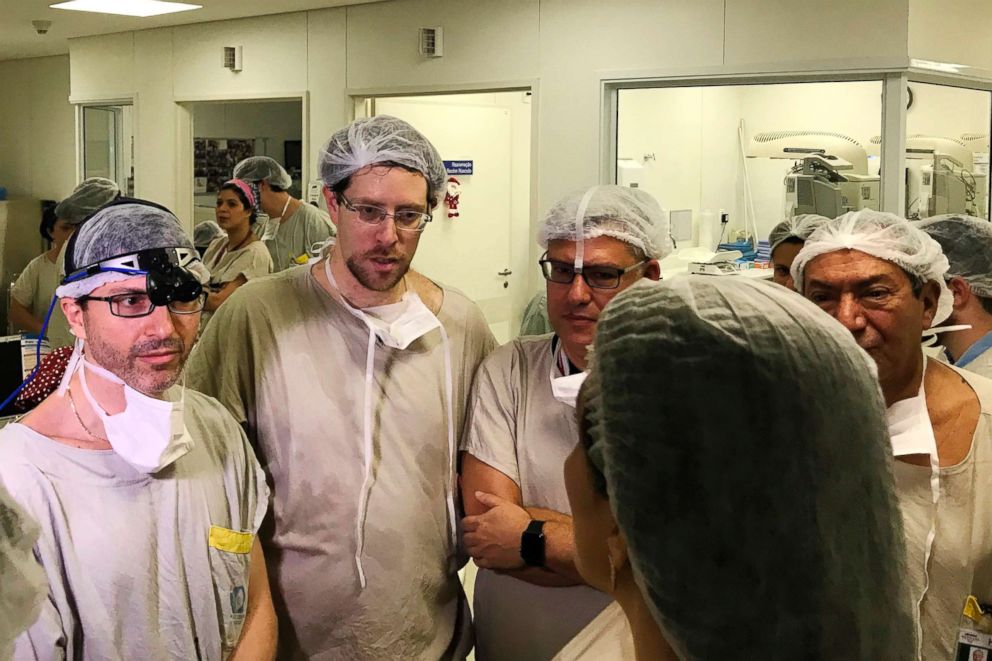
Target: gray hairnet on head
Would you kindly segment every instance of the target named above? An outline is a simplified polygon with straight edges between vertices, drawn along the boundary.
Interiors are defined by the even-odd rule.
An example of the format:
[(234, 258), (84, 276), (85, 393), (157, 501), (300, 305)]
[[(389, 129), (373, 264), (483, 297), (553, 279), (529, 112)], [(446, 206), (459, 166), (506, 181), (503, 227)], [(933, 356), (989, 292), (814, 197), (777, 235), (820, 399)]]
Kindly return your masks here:
[(983, 219), (960, 215), (942, 215), (932, 217), (914, 224), (939, 243), (949, 263), (945, 278), (960, 277), (967, 281), (975, 295), (984, 298), (992, 298), (992, 223)]
[(769, 235), (770, 253), (774, 253), (775, 249), (782, 243), (790, 239), (795, 239), (802, 243), (817, 229), (823, 224), (829, 222), (829, 218), (815, 214), (801, 214), (784, 220), (774, 227)]
[(581, 219), (577, 219), (580, 205), (589, 189), (577, 190), (567, 195), (556, 203), (547, 213), (539, 229), (538, 242), (541, 247), (547, 249), (549, 241), (558, 240), (578, 241), (577, 220), (582, 226), (582, 238), (587, 240), (603, 236), (607, 236), (629, 244), (641, 250), (648, 259), (662, 259), (673, 250), (668, 219), (655, 198), (643, 190), (615, 185), (595, 186)]
[(226, 234), (222, 228), (214, 221), (208, 220), (200, 223), (195, 226), (194, 231), (193, 243), (198, 248), (205, 248), (217, 237)]
[(444, 187), (447, 175), (442, 159), (434, 145), (421, 133), (411, 125), (403, 120), (387, 115), (379, 115), (374, 117), (359, 119), (334, 133), (321, 150), (318, 165), (321, 179), (328, 188), (335, 190), (337, 186), (361, 170), (373, 165), (385, 163), (394, 163), (422, 174), (428, 183), (428, 197), (433, 204), (437, 203), (438, 194)]
[(69, 246), (72, 250), (71, 261), (74, 269), (86, 267), (108, 259), (156, 248), (185, 248), (194, 249), (194, 245), (181, 226), (178, 219), (170, 212), (137, 202), (116, 204), (100, 210), (84, 224), (73, 238)]
[(292, 179), (283, 166), (274, 159), (267, 156), (252, 156), (241, 161), (234, 167), (233, 178), (255, 183), (265, 180), (272, 186), (284, 190), (290, 188), (292, 184)]
[(99, 176), (86, 179), (76, 186), (72, 193), (55, 207), (55, 216), (73, 225), (79, 224), (98, 209), (120, 195), (119, 186), (113, 181)]
[(689, 276), (662, 283), (641, 281), (615, 297), (599, 318), (590, 374), (582, 389), (588, 433), (590, 462), (604, 476), (611, 509), (626, 540), (635, 579), (663, 634), (682, 659), (914, 659), (915, 631), (906, 580), (904, 539), (890, 466), (891, 452), (883, 402), (870, 357), (858, 348), (850, 333), (809, 302), (778, 286), (741, 279)]

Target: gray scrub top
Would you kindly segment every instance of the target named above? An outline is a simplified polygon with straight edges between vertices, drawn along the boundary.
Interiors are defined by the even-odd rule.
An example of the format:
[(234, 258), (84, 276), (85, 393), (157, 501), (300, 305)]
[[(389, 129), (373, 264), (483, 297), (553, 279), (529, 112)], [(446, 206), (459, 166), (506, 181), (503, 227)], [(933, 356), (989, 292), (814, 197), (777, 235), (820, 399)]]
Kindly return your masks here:
[(18, 503), (42, 526), (35, 552), (50, 583), (49, 597), (37, 622), (15, 642), (15, 659), (225, 659), (238, 642), (246, 612), (250, 554), (230, 543), (231, 538), (250, 544), (266, 512), (268, 492), (264, 476), (241, 428), (216, 400), (187, 389), (185, 397), (185, 422), (195, 444), (189, 453), (155, 475), (142, 474), (114, 452), (79, 449), (54, 441), (21, 424), (11, 424), (0, 430), (0, 479)]
[[(374, 473), (367, 508), (363, 565), (368, 583), (362, 590), (355, 561), (359, 496), (364, 482), (363, 409), (369, 330), (320, 286), (308, 268), (294, 268), (244, 285), (220, 307), (194, 351), (188, 369), (190, 384), (219, 398), (247, 429), (274, 491), (272, 514), (260, 533), (280, 622), (279, 659), (422, 659), (461, 658), (470, 643), (468, 608), (456, 572), (462, 561), (452, 544), (446, 501), (449, 461), (443, 344), (436, 329), (401, 351), (377, 344), (373, 371)], [(452, 359), (455, 431), (461, 430), (474, 371), (496, 343), (479, 308), (461, 293), (445, 287), (438, 317), (449, 335)], [(237, 338), (236, 354), (232, 354), (232, 338)]]
[(278, 226), (275, 237), (265, 242), (272, 258), (273, 272), (278, 272), (295, 265), (294, 258), (307, 255), (311, 247), (316, 243), (325, 241), (336, 234), (328, 215), (318, 208), (304, 202)]
[[(63, 248), (55, 263), (51, 262), (45, 253), (37, 256), (23, 270), (11, 288), (11, 296), (31, 312), (34, 317), (40, 320), (44, 320), (61, 277), (60, 272), (64, 270), (64, 261), (65, 249)], [(75, 339), (71, 332), (67, 321), (60, 305), (55, 304), (46, 334), (53, 349), (63, 346), (72, 346)]]
[[(552, 335), (518, 338), (496, 350), (483, 363), (476, 378), (462, 450), (509, 477), (520, 487), (524, 506), (548, 509), (571, 515), (562, 472), (564, 461), (579, 440), (574, 408), (553, 399), (550, 377), (553, 360), (551, 348)], [(552, 658), (612, 601), (609, 596), (587, 586), (543, 587), (480, 568), (475, 588), (474, 609), (477, 646), (476, 655), (480, 661), (496, 659), (547, 660)]]
[[(926, 573), (923, 568), (926, 540), (934, 516), (930, 481), (931, 468), (894, 460), (893, 467), (896, 490), (903, 516), (907, 552), (908, 582), (915, 603), (923, 599), (917, 614), (922, 626), (922, 659), (953, 659), (963, 607), (968, 596), (973, 594), (980, 603), (992, 603), (992, 441), (992, 382), (969, 371), (951, 367), (972, 387), (979, 399), (981, 410), (969, 453), (959, 465), (940, 468), (939, 473), (941, 495), (937, 505), (936, 534)], [(929, 588), (923, 591), (929, 574)]]

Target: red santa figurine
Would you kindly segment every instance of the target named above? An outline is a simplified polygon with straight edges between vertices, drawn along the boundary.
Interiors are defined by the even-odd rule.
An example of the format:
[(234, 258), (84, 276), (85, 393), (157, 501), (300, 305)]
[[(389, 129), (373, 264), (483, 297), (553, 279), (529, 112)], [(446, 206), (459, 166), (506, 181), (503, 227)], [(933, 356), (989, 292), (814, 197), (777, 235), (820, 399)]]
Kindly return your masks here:
[(456, 218), (460, 216), (458, 209), (460, 194), (460, 182), (454, 177), (449, 177), (447, 181), (447, 188), (444, 202), (448, 210), (447, 214), (448, 218)]

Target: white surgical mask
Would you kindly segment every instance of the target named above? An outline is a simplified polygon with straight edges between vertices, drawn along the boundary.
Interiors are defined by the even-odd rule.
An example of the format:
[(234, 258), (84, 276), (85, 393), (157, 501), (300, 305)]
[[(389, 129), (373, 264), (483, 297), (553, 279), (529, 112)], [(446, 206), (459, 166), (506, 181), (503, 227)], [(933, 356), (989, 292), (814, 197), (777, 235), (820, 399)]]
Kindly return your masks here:
[(415, 341), (435, 329), (440, 331), (444, 350), (445, 370), (445, 389), (449, 464), (445, 490), (449, 522), (450, 540), (453, 548), (457, 546), (457, 519), (454, 502), (456, 458), (453, 399), (453, 375), (450, 344), (446, 331), (438, 318), (429, 310), (416, 293), (408, 291), (399, 303), (369, 308), (374, 314), (369, 314), (349, 304), (342, 295), (330, 268), (330, 257), (324, 259), (324, 273), (333, 290), (338, 292), (336, 298), (342, 306), (369, 328), (363, 405), (364, 479), (359, 498), (356, 532), (357, 539), (355, 559), (361, 589), (367, 588), (367, 579), (362, 559), (364, 546), (368, 502), (372, 485), (374, 452), (372, 391), (376, 337), (385, 345), (402, 351)]
[[(76, 347), (62, 384), (67, 388), (73, 373), (78, 370), (83, 393), (104, 426), (108, 441), (117, 455), (143, 473), (154, 474), (169, 466), (192, 449), (194, 442), (186, 427), (184, 419), (184, 386), (181, 390), (178, 401), (169, 401), (153, 398), (132, 388), (116, 375), (89, 361), (81, 353), (82, 342), (77, 340)], [(106, 414), (89, 389), (86, 377), (87, 369), (112, 382), (123, 386), (126, 407), (123, 412), (113, 415)]]
[[(929, 576), (928, 567), (936, 532), (937, 507), (940, 496), (939, 473), (939, 461), (935, 436), (927, 407), (924, 387), (926, 366), (928, 358), (924, 357), (924, 373), (918, 393), (915, 397), (893, 403), (886, 411), (886, 416), (894, 457), (918, 454), (925, 454), (929, 456), (931, 469), (931, 496), (933, 511), (930, 528), (925, 542), (924, 567), (925, 584), (916, 608), (918, 609), (929, 586)], [(922, 641), (922, 632), (918, 625), (918, 641)]]
[[(550, 376), (552, 392), (554, 399), (575, 409), (580, 388), (587, 376), (587, 372), (583, 371), (573, 374), (569, 374), (570, 369), (559, 338), (558, 345), (554, 351)], [(557, 376), (558, 372), (564, 376)]]
[(970, 330), (973, 326), (965, 324), (939, 327), (933, 327), (922, 332), (922, 345), (924, 354), (928, 357), (936, 359), (945, 362), (950, 362), (946, 357), (945, 349), (942, 345), (938, 343), (938, 335), (942, 333)]

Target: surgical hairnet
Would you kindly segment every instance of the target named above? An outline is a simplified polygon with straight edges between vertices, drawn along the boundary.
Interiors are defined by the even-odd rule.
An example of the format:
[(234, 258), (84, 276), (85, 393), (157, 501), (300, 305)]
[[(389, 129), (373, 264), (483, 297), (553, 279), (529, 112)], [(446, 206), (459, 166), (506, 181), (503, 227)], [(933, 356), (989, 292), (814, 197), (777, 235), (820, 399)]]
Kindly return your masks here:
[(810, 236), (792, 264), (791, 272), (797, 291), (802, 294), (804, 288), (803, 273), (807, 264), (821, 255), (841, 250), (856, 250), (897, 265), (911, 277), (927, 282), (936, 282), (940, 288), (937, 311), (931, 326), (936, 326), (949, 317), (952, 311), (953, 297), (945, 282), (945, 275), (949, 266), (939, 244), (926, 233), (905, 219), (890, 213), (866, 210), (844, 214), (822, 225)]
[(774, 253), (775, 249), (784, 241), (791, 238), (799, 239), (804, 242), (810, 235), (824, 223), (829, 222), (830, 218), (815, 214), (801, 214), (790, 218), (780, 223), (773, 228), (769, 235), (770, 253)]
[[(654, 197), (642, 190), (615, 185), (601, 185), (595, 187), (580, 220), (582, 224), (582, 238), (587, 240), (602, 236), (608, 236), (641, 249), (649, 259), (662, 259), (673, 250), (667, 217)], [(547, 249), (549, 241), (558, 240), (578, 241), (577, 216), (582, 202), (589, 189), (572, 192), (557, 202), (546, 214), (539, 230), (538, 241), (541, 247)]]
[(99, 176), (86, 179), (76, 186), (72, 193), (55, 207), (55, 213), (57, 217), (73, 225), (78, 225), (98, 209), (120, 195), (119, 186), (113, 181)]
[(214, 221), (208, 220), (195, 225), (193, 243), (198, 248), (205, 248), (217, 237), (225, 234), (224, 230)]
[(959, 215), (943, 215), (929, 218), (914, 224), (940, 244), (950, 266), (944, 278), (960, 277), (967, 281), (975, 295), (985, 298), (992, 298), (992, 223), (979, 218)]
[[(67, 246), (66, 263), (66, 272), (69, 276), (75, 271), (98, 263), (105, 260), (155, 248), (187, 248), (196, 252), (193, 243), (183, 230), (177, 218), (169, 211), (141, 200), (121, 200), (120, 202), (100, 209), (74, 234)], [(81, 280), (60, 285), (56, 292), (59, 297), (78, 297), (88, 294), (98, 287), (108, 283), (134, 277), (118, 273), (99, 273)], [(209, 274), (198, 259), (191, 268), (203, 283), (209, 281)]]
[(284, 190), (290, 188), (292, 184), (292, 179), (283, 166), (271, 157), (263, 156), (252, 156), (241, 161), (234, 167), (233, 178), (251, 182), (259, 182), (266, 179), (272, 185)]
[(661, 283), (641, 281), (616, 296), (600, 316), (589, 375), (581, 391), (588, 427), (590, 463), (604, 476), (610, 506), (626, 541), (635, 579), (662, 632), (682, 659), (902, 659), (915, 657), (913, 613), (906, 588), (904, 538), (890, 465), (891, 452), (883, 402), (871, 360), (842, 327), (809, 302), (778, 286), (743, 279), (688, 276)]
[(33, 548), (38, 536), (38, 528), (13, 500), (0, 483), (0, 659), (12, 658), (12, 646), (15, 639), (37, 620), (42, 603), (47, 595), (47, 584), (44, 573), (34, 556)]
[(393, 162), (421, 173), (427, 181), (429, 195), (434, 199), (444, 187), (447, 175), (442, 158), (432, 143), (420, 132), (404, 120), (385, 115), (379, 115), (374, 117), (358, 119), (335, 133), (322, 148), (319, 159), (319, 172), (323, 182), (329, 189), (366, 167), (379, 163)]

